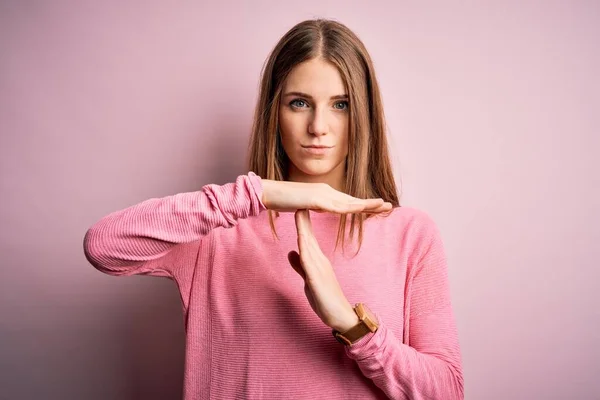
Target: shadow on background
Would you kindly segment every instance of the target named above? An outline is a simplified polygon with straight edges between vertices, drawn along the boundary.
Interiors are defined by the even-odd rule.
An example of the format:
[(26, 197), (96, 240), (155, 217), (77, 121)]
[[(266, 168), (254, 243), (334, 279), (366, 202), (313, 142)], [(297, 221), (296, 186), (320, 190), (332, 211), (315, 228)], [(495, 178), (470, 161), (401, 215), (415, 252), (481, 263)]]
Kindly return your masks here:
[[(185, 355), (185, 338), (183, 313), (177, 286), (174, 282), (166, 278), (144, 277), (132, 277), (124, 279), (135, 280), (135, 290), (128, 295), (128, 303), (111, 304), (111, 310), (103, 310), (107, 315), (119, 315), (113, 322), (119, 326), (117, 336), (122, 348), (123, 360), (126, 366), (128, 398), (150, 400), (177, 399), (182, 397), (182, 390)], [(198, 179), (196, 187), (179, 188), (176, 192), (199, 190), (206, 184), (224, 184), (235, 181), (238, 175), (247, 173), (246, 160), (247, 140), (240, 140), (240, 130), (249, 131), (249, 127), (239, 123), (239, 119), (226, 118), (226, 116), (216, 116), (216, 119), (224, 122), (207, 124), (214, 127), (220, 126), (222, 130), (198, 134), (203, 137), (202, 148), (197, 154), (215, 154), (210, 164), (202, 166), (202, 177), (211, 176), (210, 181)], [(188, 153), (184, 156), (193, 158), (194, 154)], [(127, 312), (123, 313), (123, 307)]]
[(169, 279), (150, 277), (131, 277), (140, 287), (127, 305), (117, 304), (113, 307), (123, 307), (129, 310), (128, 314), (118, 313), (120, 317), (113, 322), (119, 326), (118, 339), (122, 348), (123, 359), (126, 364), (125, 372), (127, 376), (129, 398), (155, 400), (182, 398), (182, 390), (185, 353), (185, 337), (182, 308), (176, 284)]

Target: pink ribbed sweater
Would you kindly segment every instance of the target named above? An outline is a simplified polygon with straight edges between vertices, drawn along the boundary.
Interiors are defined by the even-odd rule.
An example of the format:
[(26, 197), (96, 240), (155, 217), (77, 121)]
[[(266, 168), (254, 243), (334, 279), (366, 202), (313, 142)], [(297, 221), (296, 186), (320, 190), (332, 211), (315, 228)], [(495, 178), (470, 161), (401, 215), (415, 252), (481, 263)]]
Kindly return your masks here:
[(364, 302), (377, 314), (381, 324), (379, 330), (350, 347), (340, 345), (311, 309), (303, 291), (303, 281), (288, 263), (287, 252), (298, 247), (293, 213), (282, 213), (276, 220), (277, 240), (272, 235), (262, 198), (261, 178), (250, 172), (225, 185), (206, 185), (199, 191), (152, 199), (104, 217), (87, 232), (84, 241), (85, 257), (100, 271), (113, 275), (144, 274), (171, 278), (179, 287), (185, 319), (186, 347), (184, 399), (463, 399), (463, 380), (458, 339), (451, 305), (444, 249), (436, 226), (424, 213), (405, 207), (396, 208), (388, 217), (378, 216), (366, 220), (362, 249), (359, 253), (334, 251), (339, 216), (325, 213), (311, 213), (313, 229), (323, 251), (330, 260), (346, 296), (351, 303)]

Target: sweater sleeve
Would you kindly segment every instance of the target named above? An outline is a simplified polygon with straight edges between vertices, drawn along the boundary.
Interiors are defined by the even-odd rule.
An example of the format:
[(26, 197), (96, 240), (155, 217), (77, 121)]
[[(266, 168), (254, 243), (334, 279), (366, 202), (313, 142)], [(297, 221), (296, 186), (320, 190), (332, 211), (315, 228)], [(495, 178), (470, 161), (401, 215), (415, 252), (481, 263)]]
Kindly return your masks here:
[(260, 177), (251, 172), (247, 175), (240, 175), (234, 182), (223, 185), (208, 184), (196, 192), (182, 193), (166, 197), (150, 199), (125, 209), (110, 214), (101, 219), (86, 232), (84, 239), (84, 252), (87, 259), (95, 268), (110, 275), (130, 275), (139, 274), (174, 277), (174, 270), (182, 265), (191, 265), (201, 250), (200, 240), (212, 230), (221, 227), (229, 228), (237, 225), (237, 220), (257, 215), (266, 208), (261, 200), (262, 194), (262, 182)]
[(380, 327), (374, 334), (370, 334), (353, 345), (346, 348), (347, 355), (356, 361), (363, 374), (370, 379), (392, 399), (428, 400), (433, 399), (451, 400), (464, 398), (464, 385), (458, 336), (451, 304), (445, 252), (436, 226), (429, 219), (423, 239), (418, 242), (422, 250), (414, 269), (408, 272), (405, 293), (406, 321), (403, 341), (387, 328), (384, 321), (380, 321)]

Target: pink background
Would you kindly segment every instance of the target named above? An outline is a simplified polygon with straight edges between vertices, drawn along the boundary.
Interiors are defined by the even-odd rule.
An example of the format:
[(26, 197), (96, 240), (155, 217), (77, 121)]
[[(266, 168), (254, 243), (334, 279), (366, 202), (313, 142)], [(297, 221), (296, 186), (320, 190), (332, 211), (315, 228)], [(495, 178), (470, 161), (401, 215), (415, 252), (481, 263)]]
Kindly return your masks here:
[(100, 274), (85, 262), (81, 242), (86, 229), (103, 215), (145, 199), (198, 189), (206, 183), (226, 183), (244, 171), (244, 157), (261, 65), (278, 38), (295, 23), (314, 16), (333, 17), (355, 29), (371, 51), (381, 83), (392, 141), (395, 167), (403, 179), (404, 204), (426, 209), (437, 221), (446, 240), (453, 297), (463, 352), (467, 399), (600, 399), (600, 271), (600, 180), (600, 131), (600, 4), (592, 1), (431, 3), (318, 1), (282, 2), (164, 2), (12, 1), (0, 2), (0, 244), (2, 277), (0, 283), (0, 399), (176, 399), (182, 391), (183, 327), (177, 290), (169, 280), (140, 277), (114, 278)]

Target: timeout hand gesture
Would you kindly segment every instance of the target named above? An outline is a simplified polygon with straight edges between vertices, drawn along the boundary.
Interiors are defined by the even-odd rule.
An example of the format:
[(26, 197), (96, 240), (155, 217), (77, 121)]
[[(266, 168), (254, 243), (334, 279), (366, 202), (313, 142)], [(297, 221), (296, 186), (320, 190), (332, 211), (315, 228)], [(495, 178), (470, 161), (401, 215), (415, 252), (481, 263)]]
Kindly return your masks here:
[(326, 183), (307, 183), (284, 181), (262, 180), (263, 189), (262, 200), (267, 209), (284, 212), (291, 212), (303, 209), (324, 212), (329, 212), (341, 214), (360, 213), (378, 213), (388, 211), (392, 209), (392, 204), (381, 199), (359, 199), (334, 189)]
[(340, 332), (345, 332), (360, 322), (351, 305), (346, 298), (337, 280), (334, 270), (326, 256), (322, 252), (313, 233), (309, 212), (305, 210), (300, 210), (295, 213), (295, 219), (298, 237), (298, 244), (299, 252), (294, 251), (288, 252), (288, 259), (292, 267), (304, 280), (304, 290), (307, 298), (313, 310), (326, 325)]

